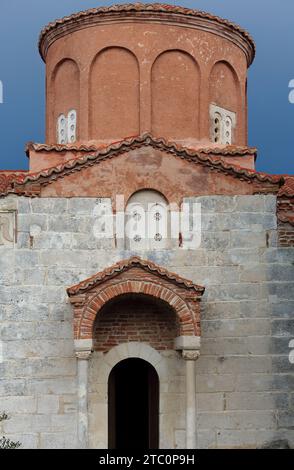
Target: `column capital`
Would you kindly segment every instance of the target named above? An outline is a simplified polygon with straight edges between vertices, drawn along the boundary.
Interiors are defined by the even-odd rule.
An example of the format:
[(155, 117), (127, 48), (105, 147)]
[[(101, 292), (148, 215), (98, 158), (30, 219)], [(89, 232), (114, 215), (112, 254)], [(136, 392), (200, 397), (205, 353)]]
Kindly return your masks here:
[(92, 353), (93, 349), (93, 343), (92, 339), (85, 339), (81, 340), (74, 340), (75, 354), (77, 358), (77, 359), (84, 360), (88, 360), (90, 357)]
[(197, 336), (180, 336), (175, 338), (175, 341), (174, 346), (176, 350), (181, 352), (182, 354), (183, 359), (188, 360), (192, 360), (194, 361), (198, 359), (200, 355), (201, 337)]
[(90, 357), (92, 353), (92, 350), (85, 350), (83, 351), (76, 351), (75, 354), (77, 359), (82, 360), (88, 360)]
[(182, 350), (182, 355), (183, 359), (192, 361), (196, 361), (200, 356), (200, 351), (198, 350), (194, 350), (188, 349), (190, 350)]

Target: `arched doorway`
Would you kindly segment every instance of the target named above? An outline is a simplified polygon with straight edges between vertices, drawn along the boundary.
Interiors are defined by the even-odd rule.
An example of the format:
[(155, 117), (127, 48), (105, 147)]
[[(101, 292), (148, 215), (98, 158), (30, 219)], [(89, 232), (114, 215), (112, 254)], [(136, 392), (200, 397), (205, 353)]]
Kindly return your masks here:
[(131, 358), (120, 361), (111, 371), (108, 382), (108, 448), (113, 449), (157, 449), (159, 446), (159, 379), (156, 371), (153, 366), (143, 359), (135, 358)]

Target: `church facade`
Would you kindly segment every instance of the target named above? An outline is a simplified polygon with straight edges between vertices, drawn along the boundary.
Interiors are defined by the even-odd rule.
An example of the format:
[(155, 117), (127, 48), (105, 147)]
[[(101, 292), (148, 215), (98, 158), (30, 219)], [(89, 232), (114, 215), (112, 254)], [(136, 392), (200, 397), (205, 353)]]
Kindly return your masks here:
[(46, 143), (27, 143), (29, 171), (0, 171), (0, 386), (1, 406), (10, 416), (0, 431), (28, 448), (135, 448), (164, 449), (293, 447), (294, 370), (289, 356), (294, 335), (293, 305), (294, 253), (294, 176), (262, 174), (254, 169), (258, 150), (247, 145), (247, 71), (254, 58), (255, 46), (250, 34), (231, 22), (200, 11), (159, 4), (127, 4), (89, 10), (52, 22), (41, 31), (39, 49), (46, 66)]

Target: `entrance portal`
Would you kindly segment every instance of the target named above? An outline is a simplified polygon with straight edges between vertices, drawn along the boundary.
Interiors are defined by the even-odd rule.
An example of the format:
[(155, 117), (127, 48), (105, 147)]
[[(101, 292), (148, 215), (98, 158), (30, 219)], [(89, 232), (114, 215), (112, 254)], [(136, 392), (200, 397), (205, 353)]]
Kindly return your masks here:
[(119, 362), (112, 370), (109, 377), (108, 386), (108, 447), (111, 449), (157, 449), (159, 445), (159, 381), (157, 373), (153, 366), (141, 359), (131, 358)]

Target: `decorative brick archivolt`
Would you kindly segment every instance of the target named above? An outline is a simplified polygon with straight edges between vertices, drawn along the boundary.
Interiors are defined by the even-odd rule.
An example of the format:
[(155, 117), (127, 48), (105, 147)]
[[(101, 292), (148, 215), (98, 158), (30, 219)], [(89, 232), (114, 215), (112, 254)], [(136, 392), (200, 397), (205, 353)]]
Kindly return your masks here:
[(75, 286), (66, 290), (74, 309), (74, 332), (75, 340), (92, 340), (95, 319), (104, 305), (113, 299), (126, 294), (140, 294), (164, 301), (174, 310), (179, 322), (180, 336), (200, 336), (200, 300), (205, 288), (195, 284), (149, 261), (137, 257), (133, 257), (128, 260), (121, 261)]

